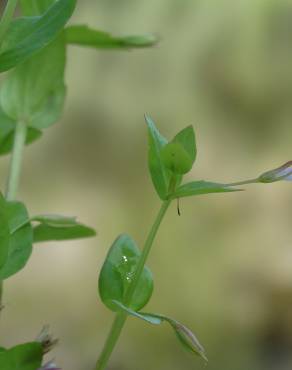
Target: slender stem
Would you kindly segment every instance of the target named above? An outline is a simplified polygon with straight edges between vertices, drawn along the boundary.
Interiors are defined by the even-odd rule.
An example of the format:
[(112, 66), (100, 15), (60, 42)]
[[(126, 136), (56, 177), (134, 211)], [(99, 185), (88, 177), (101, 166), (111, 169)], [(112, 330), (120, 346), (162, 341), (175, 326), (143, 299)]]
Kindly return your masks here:
[(126, 306), (130, 304), (141, 275), (145, 264), (149, 254), (154, 240), (160, 225), (167, 210), (170, 204), (171, 200), (168, 200), (163, 202), (156, 218), (148, 235), (143, 248), (142, 253), (140, 258), (136, 269), (130, 285), (126, 293), (125, 300), (125, 304)]
[(22, 160), (23, 148), (25, 144), (27, 128), (25, 122), (19, 121), (16, 125), (12, 155), (11, 159), (10, 168), (6, 193), (6, 199), (11, 201), (15, 199), (18, 187), (20, 175), (21, 167)]
[[(26, 132), (27, 130), (25, 122), (19, 121), (16, 126), (12, 155), (9, 174), (7, 187), (6, 192), (6, 200), (14, 200), (16, 196), (19, 180), (21, 167), (23, 147), (24, 147), (26, 136)], [(1, 312), (3, 292), (4, 287), (3, 285), (3, 281), (0, 281), (0, 310)]]
[(14, 13), (18, 0), (7, 0), (7, 3), (2, 17), (0, 23), (0, 44), (2, 43), (3, 39), (11, 21), (14, 14)]
[(224, 185), (228, 186), (235, 186), (248, 184), (257, 183), (259, 182), (259, 179), (257, 178), (254, 179), (246, 180), (238, 182), (230, 183)]
[[(151, 228), (144, 245), (141, 256), (138, 263), (137, 267), (130, 285), (127, 291), (125, 299), (125, 306), (130, 304), (134, 294), (141, 275), (146, 261), (151, 249), (154, 240), (160, 225), (167, 210), (170, 204), (171, 200), (168, 200), (163, 202), (158, 214)], [(116, 314), (116, 317), (113, 323), (112, 327), (96, 365), (95, 370), (104, 370), (106, 367), (109, 359), (117, 342), (119, 337), (127, 318), (127, 314), (121, 312)]]

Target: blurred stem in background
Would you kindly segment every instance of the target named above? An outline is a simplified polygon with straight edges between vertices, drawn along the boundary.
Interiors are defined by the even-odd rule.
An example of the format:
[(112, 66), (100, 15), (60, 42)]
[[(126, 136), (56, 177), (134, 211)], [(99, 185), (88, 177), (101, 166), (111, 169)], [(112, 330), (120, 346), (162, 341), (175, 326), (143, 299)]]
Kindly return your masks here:
[[(6, 192), (6, 199), (10, 201), (15, 200), (18, 188), (19, 181), (21, 169), (23, 150), (25, 143), (26, 139), (27, 127), (25, 121), (19, 121), (16, 126), (13, 148), (11, 159), (9, 174), (7, 187)], [(3, 288), (3, 281), (0, 281), (0, 311), (2, 306)]]
[[(172, 200), (165, 200), (162, 204), (158, 214), (151, 228), (144, 245), (141, 256), (131, 283), (125, 297), (125, 306), (129, 306), (134, 294), (148, 256), (151, 250), (152, 245), (159, 228), (166, 212)], [(106, 367), (110, 357), (117, 342), (127, 318), (127, 314), (123, 312), (118, 312), (112, 326), (111, 330), (105, 343), (104, 347), (96, 365), (96, 370), (104, 370)]]

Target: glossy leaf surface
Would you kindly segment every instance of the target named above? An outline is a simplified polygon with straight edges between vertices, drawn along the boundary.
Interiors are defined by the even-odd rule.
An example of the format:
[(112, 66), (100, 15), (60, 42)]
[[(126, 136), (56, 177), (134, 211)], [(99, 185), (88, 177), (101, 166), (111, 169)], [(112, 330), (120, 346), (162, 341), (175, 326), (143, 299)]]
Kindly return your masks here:
[[(136, 270), (141, 253), (132, 238), (125, 234), (123, 234), (115, 240), (108, 253), (99, 277), (99, 294), (104, 304), (111, 310), (116, 311), (117, 307), (112, 301), (116, 300), (123, 303), (134, 273)], [(153, 289), (153, 279), (150, 270), (145, 266), (139, 281), (130, 305), (133, 310), (138, 310), (144, 307), (151, 297)]]
[(122, 49), (141, 48), (153, 46), (157, 42), (157, 38), (151, 34), (145, 35), (130, 36), (120, 37), (113, 36), (109, 33), (94, 29), (90, 28), (86, 25), (74, 25), (65, 29), (65, 34), (67, 43), (76, 45), (83, 46), (91, 47), (99, 49)]
[(166, 200), (169, 189), (169, 186), (171, 173), (166, 167), (163, 161), (162, 156), (162, 152), (163, 148), (167, 145), (168, 141), (163, 137), (157, 129), (153, 121), (149, 116), (145, 116), (146, 122), (148, 126), (148, 141), (149, 145), (148, 152), (148, 163), (149, 169), (154, 186), (159, 196), (162, 200)]
[(23, 62), (35, 53), (39, 51), (53, 41), (61, 30), (62, 30), (74, 11), (76, 0), (58, 0), (52, 4), (48, 10), (43, 15), (39, 16), (19, 18), (12, 22), (9, 29), (8, 28), (7, 36), (0, 52), (0, 72), (6, 71)]
[(242, 191), (242, 189), (238, 189), (230, 187), (224, 184), (217, 183), (205, 181), (193, 181), (195, 182), (190, 182), (179, 186), (173, 195), (172, 198), (179, 198), (198, 195), (213, 193), (232, 192), (238, 191)]
[(10, 349), (6, 350), (0, 352), (0, 370), (37, 370), (41, 366), (42, 358), (43, 357), (41, 344), (37, 342), (30, 342), (32, 343), (27, 343), (16, 346)]
[(32, 228), (29, 222), (29, 217), (25, 206), (20, 202), (10, 202), (3, 200), (1, 205), (2, 211), (4, 213), (9, 226), (9, 230), (10, 234), (8, 251), (6, 259), (0, 269), (0, 279), (3, 280), (13, 275), (22, 269), (26, 264), (32, 252), (32, 243), (33, 239)]
[(114, 301), (113, 304), (120, 310), (128, 314), (152, 324), (157, 325), (161, 325), (164, 321), (170, 324), (174, 331), (181, 344), (188, 350), (202, 357), (206, 361), (208, 361), (206, 355), (205, 351), (203, 347), (193, 332), (187, 327), (176, 320), (171, 318), (164, 315), (148, 313), (141, 312), (137, 312), (125, 306), (119, 301)]

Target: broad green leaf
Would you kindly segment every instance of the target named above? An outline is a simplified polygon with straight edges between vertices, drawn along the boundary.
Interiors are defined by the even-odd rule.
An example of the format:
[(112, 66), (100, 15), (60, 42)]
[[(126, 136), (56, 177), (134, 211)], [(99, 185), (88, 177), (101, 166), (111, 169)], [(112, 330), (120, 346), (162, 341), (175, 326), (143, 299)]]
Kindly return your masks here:
[(126, 313), (127, 314), (143, 320), (147, 322), (155, 325), (159, 325), (165, 322), (169, 323), (175, 332), (176, 336), (184, 347), (195, 354), (201, 356), (207, 363), (207, 359), (205, 350), (193, 332), (187, 327), (176, 320), (171, 318), (164, 315), (148, 313), (141, 312), (137, 312), (125, 306), (120, 302), (116, 300), (112, 302), (116, 307), (118, 309)]
[(36, 342), (32, 342), (23, 344), (14, 347), (5, 351), (0, 351), (0, 370), (37, 370), (41, 366), (43, 354), (42, 351), (42, 347), (40, 343)]
[(153, 121), (150, 117), (146, 115), (145, 119), (148, 126), (148, 140), (149, 144), (148, 155), (148, 163), (149, 169), (154, 186), (159, 196), (164, 201), (167, 197), (169, 189), (170, 177), (170, 171), (166, 167), (163, 162), (161, 154), (162, 150), (168, 143), (166, 139), (160, 134), (155, 125)]
[(25, 206), (20, 202), (13, 201), (13, 202), (4, 201), (1, 208), (2, 208), (8, 222), (10, 234), (8, 251), (6, 260), (0, 269), (0, 279), (3, 280), (13, 275), (22, 269), (26, 264), (31, 254), (33, 238), (32, 228), (29, 222), (29, 217)]
[(206, 194), (210, 193), (233, 192), (238, 191), (242, 191), (242, 189), (239, 189), (233, 188), (224, 184), (217, 183), (205, 181), (193, 181), (195, 182), (190, 182), (182, 185), (177, 188), (175, 192), (172, 196), (172, 198), (179, 198), (198, 195)]
[[(132, 281), (133, 276), (136, 270), (141, 253), (132, 238), (125, 234), (123, 234), (115, 240), (108, 253), (99, 277), (99, 294), (104, 304), (111, 310), (116, 311), (117, 307), (112, 301), (116, 300), (123, 303), (128, 289)], [(151, 271), (145, 266), (135, 291), (130, 306), (133, 310), (138, 310), (144, 307), (151, 297), (153, 289), (153, 281)]]
[(19, 18), (12, 22), (8, 30), (6, 39), (2, 47), (0, 54), (0, 72), (6, 71), (23, 62), (31, 56), (45, 47), (55, 39), (58, 34), (63, 28), (71, 16), (75, 8), (76, 0), (56, 0), (44, 14), (40, 16)]
[(38, 129), (46, 128), (58, 118), (62, 110), (65, 92), (64, 84), (65, 54), (65, 44), (64, 39), (61, 35), (52, 43), (25, 62), (16, 67), (3, 82), (0, 95), (1, 105), (3, 110), (8, 117), (15, 121), (24, 120), (28, 125)]
[(65, 29), (65, 34), (67, 43), (77, 45), (96, 48), (107, 49), (123, 49), (140, 48), (152, 46), (157, 43), (157, 38), (154, 36), (149, 34), (143, 35), (134, 36), (116, 37), (108, 33), (102, 31), (89, 28), (87, 25), (73, 25)]
[(39, 242), (68, 240), (77, 239), (95, 236), (96, 234), (94, 229), (76, 222), (76, 223), (71, 226), (52, 226), (48, 224), (43, 223), (33, 228), (33, 239), (34, 243)]
[(72, 226), (76, 226), (77, 222), (76, 221), (76, 217), (66, 216), (52, 214), (49, 214), (45, 215), (38, 215), (31, 218), (31, 221), (37, 221), (41, 223), (47, 224), (47, 225), (55, 227)]
[(171, 171), (176, 174), (184, 174), (190, 171), (192, 167), (196, 157), (196, 149), (195, 136), (194, 131), (192, 126), (188, 126), (177, 134), (172, 141), (165, 146), (162, 151), (162, 155), (163, 161), (166, 167)]
[(10, 239), (10, 233), (8, 221), (6, 213), (6, 206), (5, 201), (2, 195), (0, 193), (0, 268), (2, 267), (5, 262), (7, 258), (8, 254)]

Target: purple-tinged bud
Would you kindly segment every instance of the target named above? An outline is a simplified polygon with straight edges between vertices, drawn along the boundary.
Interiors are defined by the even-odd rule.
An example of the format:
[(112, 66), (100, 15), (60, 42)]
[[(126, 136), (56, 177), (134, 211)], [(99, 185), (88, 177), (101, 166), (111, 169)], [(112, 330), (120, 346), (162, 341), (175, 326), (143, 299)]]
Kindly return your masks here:
[(45, 354), (54, 348), (58, 342), (58, 339), (54, 339), (49, 333), (49, 326), (44, 326), (36, 339), (36, 341), (41, 343), (43, 349), (43, 353)]
[(288, 162), (281, 166), (277, 168), (270, 171), (268, 171), (259, 176), (258, 181), (262, 183), (269, 183), (283, 180), (288, 181), (292, 181), (292, 161), (288, 161)]
[(56, 366), (54, 362), (51, 361), (47, 363), (37, 370), (63, 370), (60, 368)]

